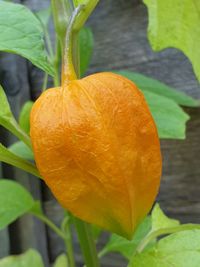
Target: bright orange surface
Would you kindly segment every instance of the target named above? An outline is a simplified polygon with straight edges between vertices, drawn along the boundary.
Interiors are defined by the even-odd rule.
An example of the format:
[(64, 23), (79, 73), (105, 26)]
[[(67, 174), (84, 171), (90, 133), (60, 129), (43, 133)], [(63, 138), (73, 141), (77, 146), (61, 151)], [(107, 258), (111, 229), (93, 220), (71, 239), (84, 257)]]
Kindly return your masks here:
[(160, 182), (161, 170), (161, 157), (159, 140), (155, 124), (142, 94), (132, 82), (121, 76), (111, 73), (99, 73), (87, 77), (81, 80), (75, 80), (71, 82), (64, 88), (55, 88), (45, 91), (33, 106), (31, 117), (31, 137), (37, 166), (44, 179), (61, 205), (83, 220), (92, 223), (130, 239), (138, 224), (150, 210), (157, 194)]

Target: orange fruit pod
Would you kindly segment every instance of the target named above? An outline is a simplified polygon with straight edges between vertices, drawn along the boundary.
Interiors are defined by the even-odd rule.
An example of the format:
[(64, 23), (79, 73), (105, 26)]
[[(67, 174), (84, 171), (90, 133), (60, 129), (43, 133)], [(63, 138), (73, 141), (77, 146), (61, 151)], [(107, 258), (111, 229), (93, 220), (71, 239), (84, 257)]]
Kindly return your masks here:
[(159, 140), (155, 124), (145, 100), (139, 89), (129, 80), (119, 75), (111, 73), (96, 73), (80, 80), (74, 80), (61, 87), (49, 89), (43, 93), (35, 103), (31, 113), (31, 128), (30, 133), (37, 166), (43, 178), (61, 205), (79, 218), (130, 239), (137, 226), (151, 209), (159, 188), (161, 173), (161, 156)]

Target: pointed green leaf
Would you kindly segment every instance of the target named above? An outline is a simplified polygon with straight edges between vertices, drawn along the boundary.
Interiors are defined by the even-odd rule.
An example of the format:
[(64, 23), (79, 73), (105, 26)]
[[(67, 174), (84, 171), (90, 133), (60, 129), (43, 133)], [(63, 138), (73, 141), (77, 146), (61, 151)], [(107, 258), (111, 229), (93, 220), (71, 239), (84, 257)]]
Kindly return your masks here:
[(180, 222), (178, 220), (172, 219), (166, 216), (164, 213), (161, 209), (158, 203), (154, 206), (154, 208), (151, 214), (152, 222), (152, 228), (151, 232), (156, 231), (160, 229), (167, 228), (176, 227), (180, 225)]
[(132, 258), (132, 260), (128, 266), (129, 267), (188, 267), (200, 267), (200, 230), (191, 230), (189, 231), (184, 231), (172, 234), (162, 239), (155, 245), (151, 248), (139, 254)]
[(143, 238), (147, 235), (151, 228), (151, 219), (150, 217), (146, 217), (146, 218), (139, 226), (133, 236), (133, 239), (130, 241), (122, 237), (115, 234), (112, 234), (108, 242), (105, 246), (100, 253), (100, 255), (101, 257), (108, 253), (113, 252), (117, 252), (122, 254), (125, 258), (130, 259), (132, 255), (135, 251), (138, 245)]
[(48, 73), (53, 76), (54, 74), (53, 68), (48, 61), (47, 54), (45, 49), (43, 28), (40, 22), (34, 14), (27, 8), (23, 5), (0, 1), (0, 30), (1, 34), (0, 41), (0, 51), (12, 53), (20, 55), (28, 59), (35, 65)]
[(144, 3), (148, 6), (149, 19), (148, 34), (151, 45), (156, 52), (169, 47), (173, 47), (179, 49), (189, 58), (192, 63), (195, 74), (200, 82), (200, 51), (199, 47), (200, 39), (200, 1), (196, 0), (169, 0), (165, 1), (161, 0), (144, 0)]
[(13, 118), (13, 117), (9, 104), (7, 100), (7, 98), (2, 87), (0, 85), (0, 122), (7, 120), (5, 119), (9, 119)]
[(0, 181), (0, 229), (4, 228), (5, 227), (27, 212), (33, 207), (34, 203), (34, 201), (32, 197), (28, 191), (18, 183), (10, 180), (6, 180), (2, 179)]
[(0, 260), (0, 267), (44, 267), (44, 265), (42, 259), (40, 255), (36, 250), (30, 249), (24, 253), (20, 255), (14, 256), (9, 256)]
[(123, 70), (114, 72), (120, 74), (135, 83), (142, 92), (146, 91), (154, 93), (159, 95), (164, 96), (173, 100), (178, 104), (183, 106), (192, 107), (196, 107), (200, 106), (200, 100), (197, 100), (189, 96), (182, 92), (178, 91), (175, 89), (157, 80), (141, 74), (130, 71)]

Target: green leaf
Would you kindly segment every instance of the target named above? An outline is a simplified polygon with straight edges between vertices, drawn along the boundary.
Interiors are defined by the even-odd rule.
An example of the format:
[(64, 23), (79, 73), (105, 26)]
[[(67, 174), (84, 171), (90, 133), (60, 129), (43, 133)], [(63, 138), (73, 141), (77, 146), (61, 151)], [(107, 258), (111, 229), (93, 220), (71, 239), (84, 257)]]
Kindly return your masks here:
[(146, 91), (154, 93), (159, 95), (164, 96), (173, 100), (178, 104), (183, 106), (194, 107), (200, 106), (200, 100), (196, 100), (182, 92), (180, 92), (173, 88), (159, 81), (144, 75), (138, 73), (132, 72), (130, 71), (123, 70), (119, 71), (115, 71), (115, 73), (121, 74), (123, 76), (134, 82), (142, 92)]
[(196, 0), (169, 0), (165, 1), (161, 0), (144, 0), (144, 3), (148, 6), (149, 19), (148, 34), (151, 45), (156, 52), (169, 47), (173, 47), (179, 49), (189, 58), (192, 63), (195, 74), (200, 82), (200, 51), (199, 47), (200, 39), (200, 2)]
[(30, 148), (31, 146), (31, 144), (29, 136), (23, 131), (16, 121), (12, 113), (6, 96), (2, 87), (0, 85), (0, 125), (7, 129), (21, 140), (25, 142)]
[[(151, 229), (148, 234), (144, 237), (138, 245), (136, 251), (134, 251), (140, 253), (144, 251), (147, 246), (153, 242), (151, 241), (156, 241), (159, 236), (162, 236), (183, 231), (198, 230), (200, 229), (200, 224), (180, 224), (179, 220), (172, 219), (166, 216), (160, 208), (158, 204), (156, 204), (151, 214), (152, 225)], [(135, 257), (135, 253), (134, 252), (131, 258)]]
[(6, 180), (2, 179), (0, 181), (0, 229), (4, 228), (5, 227), (27, 212), (33, 207), (34, 203), (34, 201), (32, 197), (29, 192), (18, 183), (10, 180)]
[(146, 100), (149, 106), (151, 112), (156, 124), (160, 138), (167, 139), (185, 139), (186, 126), (186, 122), (188, 121), (190, 117), (172, 100), (168, 98), (146, 91), (143, 92), (143, 93)]
[(0, 145), (0, 161), (11, 165), (21, 169), (36, 176), (37, 177), (41, 178), (41, 177), (35, 165), (28, 161), (18, 156), (10, 151), (4, 146), (1, 143)]
[(22, 5), (0, 1), (0, 30), (1, 34), (0, 43), (0, 51), (12, 53), (20, 55), (28, 59), (35, 65), (43, 70), (53, 76), (54, 74), (53, 68), (48, 61), (47, 57), (47, 53), (45, 49), (43, 28), (40, 22), (37, 18), (29, 9)]
[(26, 160), (34, 160), (34, 155), (32, 151), (27, 145), (20, 141), (17, 142), (13, 144), (9, 147), (9, 151), (10, 151), (16, 155)]
[(1, 86), (0, 84), (0, 122), (3, 121), (7, 120), (5, 119), (9, 119), (13, 118), (13, 117), (9, 104), (7, 100), (7, 98), (2, 87)]
[(35, 13), (35, 14), (42, 24), (44, 28), (46, 28), (49, 22), (51, 15), (51, 6), (48, 6), (50, 7), (41, 10)]
[(80, 54), (80, 69), (81, 77), (84, 75), (88, 68), (92, 56), (94, 45), (93, 33), (92, 32), (90, 28), (86, 27), (83, 27), (79, 33)]
[(44, 267), (41, 256), (40, 255), (36, 250), (30, 249), (24, 253), (20, 255), (14, 256), (9, 256), (0, 260), (0, 267)]
[(152, 223), (152, 227), (151, 232), (156, 231), (160, 229), (175, 227), (179, 226), (180, 224), (180, 222), (178, 220), (172, 219), (166, 216), (162, 210), (161, 211), (160, 207), (158, 203), (154, 206), (154, 208), (151, 214)]
[(23, 106), (20, 113), (19, 118), (19, 124), (22, 129), (28, 134), (29, 134), (30, 130), (30, 114), (32, 107), (34, 103), (31, 101), (27, 101)]
[(146, 217), (144, 221), (140, 224), (135, 233), (132, 240), (130, 241), (122, 237), (115, 234), (112, 234), (109, 241), (108, 242), (105, 246), (100, 253), (100, 255), (101, 257), (108, 253), (113, 252), (117, 252), (122, 254), (125, 258), (130, 259), (132, 255), (135, 251), (138, 245), (143, 238), (147, 235), (151, 228), (151, 219), (150, 217)]
[(136, 255), (132, 260), (128, 267), (183, 267), (200, 267), (200, 230), (191, 230), (189, 231), (184, 231), (172, 234), (162, 239), (155, 245), (151, 248), (141, 253)]
[(60, 255), (56, 258), (56, 260), (54, 264), (53, 267), (68, 267), (69, 266), (67, 256), (64, 254), (62, 254)]

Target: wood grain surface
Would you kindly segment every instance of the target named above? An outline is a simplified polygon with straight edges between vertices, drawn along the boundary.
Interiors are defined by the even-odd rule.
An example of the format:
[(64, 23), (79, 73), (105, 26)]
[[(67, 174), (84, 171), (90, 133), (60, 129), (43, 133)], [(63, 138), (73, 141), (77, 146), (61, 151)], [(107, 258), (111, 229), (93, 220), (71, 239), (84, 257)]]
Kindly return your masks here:
[[(101, 0), (98, 6), (88, 22), (94, 33), (95, 41), (95, 48), (88, 74), (105, 70), (131, 70), (145, 74), (160, 80), (196, 98), (200, 98), (200, 87), (193, 73), (191, 64), (181, 52), (175, 49), (170, 49), (157, 53), (152, 51), (147, 38), (147, 26), (148, 16), (146, 8), (140, 0)], [(200, 223), (200, 147), (199, 143), (200, 135), (200, 109), (186, 109), (191, 117), (187, 129), (187, 139), (183, 141), (162, 140), (163, 164), (163, 175), (161, 188), (158, 198), (162, 208), (166, 211), (168, 215), (179, 219), (183, 222), (189, 222)], [(30, 247), (37, 248), (41, 253), (45, 261), (45, 266), (49, 267), (57, 255), (64, 251), (64, 245), (58, 237), (37, 220), (29, 216), (25, 216), (16, 223), (12, 224), (9, 228), (0, 232), (0, 257), (13, 253), (18, 253)], [(35, 99), (39, 95), (42, 81), (44, 74), (24, 59), (18, 56), (0, 53), (0, 82), (5, 89), (14, 113), (18, 115), (20, 107), (27, 99)], [(2, 170), (3, 177), (16, 179), (26, 186), (37, 199), (43, 200), (43, 206), (46, 213), (58, 225), (61, 221), (63, 212), (46, 187), (32, 177), (16, 169), (3, 165)], [(103, 267), (122, 267), (127, 265), (119, 255), (109, 255), (103, 259)], [(14, 1), (23, 3), (35, 11), (48, 6), (49, 0), (28, 0), (24, 1)], [(1, 141), (7, 145), (13, 142), (13, 137), (1, 129)], [(76, 248), (76, 257), (81, 267), (82, 262), (77, 241), (75, 236), (74, 241)], [(105, 242), (107, 235), (102, 236), (100, 246)]]

